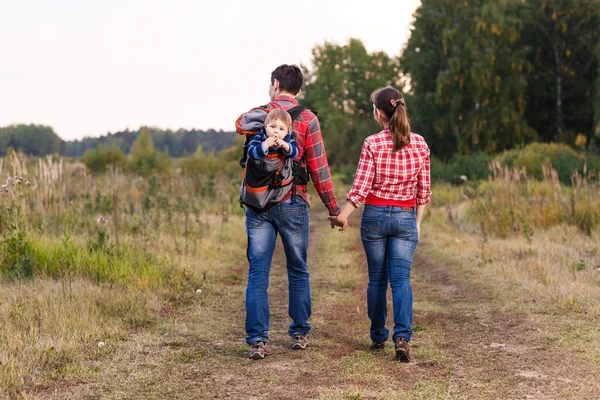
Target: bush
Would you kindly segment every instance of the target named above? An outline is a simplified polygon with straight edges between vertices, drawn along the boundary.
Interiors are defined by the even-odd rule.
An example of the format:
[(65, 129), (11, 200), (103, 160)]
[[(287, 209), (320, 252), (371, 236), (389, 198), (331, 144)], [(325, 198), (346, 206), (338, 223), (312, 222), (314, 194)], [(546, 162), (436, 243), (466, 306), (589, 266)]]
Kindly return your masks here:
[(444, 181), (457, 184), (464, 182), (464, 178), (469, 181), (487, 179), (489, 173), (489, 169), (488, 165), (492, 157), (485, 153), (477, 153), (471, 156), (456, 155), (447, 163), (445, 163), (435, 156), (431, 156), (431, 177), (432, 181)]
[(557, 172), (559, 180), (565, 184), (571, 183), (571, 174), (575, 171), (583, 172), (583, 166), (585, 161), (585, 157), (566, 145), (557, 143), (533, 143), (520, 150), (510, 150), (503, 153), (496, 157), (502, 165), (511, 168), (525, 168), (528, 174), (538, 179), (543, 179), (543, 168), (554, 168)]
[(123, 168), (126, 164), (126, 156), (117, 146), (113, 145), (105, 148), (98, 144), (98, 148), (94, 150), (87, 150), (81, 158), (81, 160), (92, 173), (97, 174), (105, 172), (109, 164), (116, 167)]
[(132, 151), (132, 156), (129, 165), (131, 172), (143, 177), (147, 177), (155, 173), (159, 173), (166, 172), (171, 166), (171, 161), (168, 155), (155, 150), (151, 135), (149, 129), (145, 127), (140, 129), (140, 134), (134, 144)]

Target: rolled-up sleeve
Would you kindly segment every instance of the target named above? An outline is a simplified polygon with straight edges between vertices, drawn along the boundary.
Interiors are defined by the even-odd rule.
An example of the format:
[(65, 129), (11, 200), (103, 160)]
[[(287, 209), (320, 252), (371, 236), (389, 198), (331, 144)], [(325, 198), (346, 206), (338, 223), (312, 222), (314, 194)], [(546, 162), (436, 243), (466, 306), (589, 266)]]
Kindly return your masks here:
[(365, 140), (362, 148), (360, 157), (352, 187), (346, 199), (356, 207), (363, 203), (371, 188), (375, 174), (375, 164), (372, 151), (369, 144), (368, 140)]
[(417, 205), (422, 205), (426, 204), (430, 201), (431, 195), (431, 189), (430, 166), (430, 150), (424, 142), (424, 150), (423, 148), (424, 155), (423, 164), (417, 176), (416, 199)]

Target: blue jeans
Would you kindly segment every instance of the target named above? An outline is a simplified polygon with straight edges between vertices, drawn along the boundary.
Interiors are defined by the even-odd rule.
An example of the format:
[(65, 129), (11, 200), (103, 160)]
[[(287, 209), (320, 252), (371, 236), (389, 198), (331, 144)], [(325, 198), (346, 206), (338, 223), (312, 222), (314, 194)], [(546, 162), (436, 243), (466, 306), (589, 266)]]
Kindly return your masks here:
[(389, 331), (385, 326), (387, 315), (387, 301), (386, 296), (389, 282), (391, 286), (393, 298), (394, 326), (393, 341), (400, 337), (409, 342), (412, 334), (413, 301), (410, 280), (410, 274), (413, 256), (418, 240), (418, 236), (415, 211), (404, 211), (399, 207), (366, 205), (362, 213), (361, 222), (361, 237), (367, 259), (369, 280), (367, 292), (367, 301), (368, 315), (371, 321), (370, 336), (374, 342), (385, 342), (389, 336)]
[(311, 325), (307, 321), (311, 315), (311, 301), (309, 275), (307, 267), (307, 256), (309, 225), (308, 205), (300, 196), (296, 196), (295, 202), (287, 201), (274, 206), (267, 210), (258, 212), (250, 208), (246, 208), (246, 228), (248, 240), (247, 256), (249, 263), (248, 285), (246, 291), (246, 343), (251, 344), (255, 341), (267, 342), (269, 338), (270, 313), (267, 293), (270, 269), (277, 236), (280, 233), (285, 253), (288, 276), (289, 305), (287, 309), (292, 320), (288, 333), (292, 336), (299, 334), (305, 336), (311, 329)]

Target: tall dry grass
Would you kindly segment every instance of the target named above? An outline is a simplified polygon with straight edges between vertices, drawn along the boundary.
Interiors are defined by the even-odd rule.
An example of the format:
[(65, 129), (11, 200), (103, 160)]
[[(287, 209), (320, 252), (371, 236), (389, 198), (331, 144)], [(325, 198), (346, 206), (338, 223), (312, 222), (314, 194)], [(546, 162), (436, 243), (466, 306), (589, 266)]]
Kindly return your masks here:
[[(576, 174), (572, 175), (572, 184), (568, 186), (560, 184), (555, 171), (549, 168), (544, 169), (542, 180), (534, 180), (522, 170), (502, 168), (497, 164), (492, 164), (488, 181), (459, 186), (440, 184), (434, 186), (433, 200), (422, 233), (433, 242), (431, 249), (441, 257), (451, 260), (474, 279), (493, 289), (501, 305), (512, 312), (525, 313), (531, 318), (540, 318), (540, 328), (544, 315), (552, 315), (557, 326), (549, 327), (565, 347), (574, 346), (592, 358), (600, 356), (600, 350), (586, 348), (597, 335), (597, 321), (600, 316), (600, 178), (597, 172), (587, 172), (584, 176)], [(569, 332), (574, 329), (579, 332), (576, 338)]]
[(83, 360), (109, 355), (115, 341), (125, 340), (131, 331), (153, 325), (157, 318), (167, 317), (179, 307), (201, 301), (197, 289), (210, 290), (216, 279), (245, 259), (244, 232), (239, 226), (241, 211), (235, 201), (236, 183), (222, 179), (219, 175), (191, 177), (176, 173), (152, 176), (148, 179), (124, 174), (115, 169), (98, 176), (88, 174), (84, 165), (78, 162), (48, 157), (36, 160), (14, 155), (0, 164), (0, 206), (4, 211), (0, 216), (0, 393), (15, 397), (29, 393), (67, 376), (80, 376), (94, 372), (83, 369)]
[(555, 169), (543, 167), (543, 179), (535, 180), (522, 169), (511, 169), (501, 166), (499, 162), (495, 161), (490, 164), (491, 173), (488, 180), (465, 190), (464, 195), (468, 197), (471, 203), (467, 215), (472, 221), (478, 223), (483, 231), (501, 237), (522, 234), (528, 235), (533, 227), (546, 229), (559, 224), (571, 224), (576, 226), (589, 237), (600, 225), (600, 173), (593, 171), (582, 176), (575, 172), (570, 186), (561, 185)]

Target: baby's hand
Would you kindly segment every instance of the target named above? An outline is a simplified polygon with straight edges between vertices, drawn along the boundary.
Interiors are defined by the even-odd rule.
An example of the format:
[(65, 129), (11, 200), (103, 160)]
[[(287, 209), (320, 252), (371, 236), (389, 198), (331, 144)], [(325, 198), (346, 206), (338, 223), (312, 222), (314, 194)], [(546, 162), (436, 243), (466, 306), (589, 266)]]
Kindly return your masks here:
[(289, 152), (290, 147), (289, 144), (284, 141), (284, 140), (277, 138), (275, 142), (275, 145), (282, 148), (285, 152)]
[(263, 141), (262, 146), (263, 151), (266, 153), (270, 147), (274, 146), (276, 142), (275, 142), (277, 138), (273, 136), (269, 137), (268, 137)]

